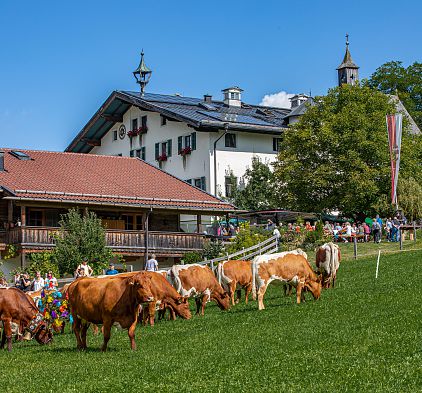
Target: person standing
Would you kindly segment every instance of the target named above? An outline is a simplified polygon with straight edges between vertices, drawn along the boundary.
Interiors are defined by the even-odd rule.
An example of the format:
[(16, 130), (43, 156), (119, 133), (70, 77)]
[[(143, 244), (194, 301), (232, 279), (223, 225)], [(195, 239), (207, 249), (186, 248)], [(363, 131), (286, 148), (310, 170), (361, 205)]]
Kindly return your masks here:
[(78, 266), (75, 272), (75, 276), (77, 276), (80, 269), (83, 269), (84, 271), (84, 276), (89, 277), (92, 275), (93, 271), (93, 270), (88, 264), (86, 260), (83, 260), (81, 264), (79, 265)]
[(277, 245), (278, 246), (279, 246), (281, 241), (281, 234), (277, 226), (276, 225), (273, 231), (273, 235), (276, 237)]
[(45, 285), (45, 289), (50, 290), (55, 290), (58, 288), (58, 284), (57, 279), (53, 276), (53, 272), (51, 271), (49, 271), (45, 280), (44, 281)]
[(40, 272), (38, 271), (37, 270), (36, 275), (32, 283), (33, 289), (33, 291), (38, 291), (44, 288), (45, 284)]
[(156, 258), (155, 254), (152, 254), (150, 259), (146, 262), (145, 269), (147, 271), (157, 271), (158, 269), (158, 262), (156, 259)]
[(118, 274), (118, 272), (115, 268), (114, 264), (110, 262), (109, 267), (106, 271), (106, 275), (114, 275)]
[(381, 227), (379, 223), (376, 218), (374, 218), (372, 224), (372, 231), (373, 235), (374, 243), (380, 243), (380, 235)]
[(22, 274), (20, 288), (25, 292), (27, 292), (31, 290), (31, 286), (32, 284), (29, 276), (26, 272)]

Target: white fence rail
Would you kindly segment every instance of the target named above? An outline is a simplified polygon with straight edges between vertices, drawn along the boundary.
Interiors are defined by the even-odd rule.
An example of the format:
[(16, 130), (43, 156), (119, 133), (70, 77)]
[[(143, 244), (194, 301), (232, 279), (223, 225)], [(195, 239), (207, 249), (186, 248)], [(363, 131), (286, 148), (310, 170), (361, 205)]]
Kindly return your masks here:
[(219, 262), (228, 260), (241, 256), (241, 260), (250, 260), (257, 255), (264, 253), (270, 254), (278, 251), (278, 246), (276, 236), (273, 236), (256, 245), (250, 247), (236, 252), (232, 254), (226, 254), (225, 256), (203, 261), (197, 263), (203, 265), (209, 265), (214, 271), (214, 265)]

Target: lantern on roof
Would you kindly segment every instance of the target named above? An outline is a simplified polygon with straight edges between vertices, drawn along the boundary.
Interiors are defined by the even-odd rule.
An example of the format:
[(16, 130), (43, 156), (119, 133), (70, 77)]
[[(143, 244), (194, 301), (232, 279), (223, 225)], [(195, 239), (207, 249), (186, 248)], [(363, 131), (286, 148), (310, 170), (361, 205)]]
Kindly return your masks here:
[(142, 49), (141, 56), (141, 60), (139, 65), (135, 71), (133, 73), (137, 83), (140, 85), (141, 89), (141, 95), (144, 95), (144, 91), (145, 87), (149, 81), (152, 73), (152, 70), (147, 67), (144, 61), (144, 53)]

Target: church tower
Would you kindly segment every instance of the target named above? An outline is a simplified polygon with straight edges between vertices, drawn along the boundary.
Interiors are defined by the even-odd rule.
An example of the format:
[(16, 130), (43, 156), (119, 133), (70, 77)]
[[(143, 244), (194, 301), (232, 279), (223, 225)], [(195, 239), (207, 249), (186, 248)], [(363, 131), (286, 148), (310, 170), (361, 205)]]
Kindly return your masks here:
[(338, 83), (340, 87), (343, 84), (348, 84), (353, 85), (359, 80), (358, 71), (359, 67), (353, 62), (349, 49), (349, 42), (348, 38), (350, 37), (346, 33), (346, 50), (343, 61), (337, 69), (338, 73)]

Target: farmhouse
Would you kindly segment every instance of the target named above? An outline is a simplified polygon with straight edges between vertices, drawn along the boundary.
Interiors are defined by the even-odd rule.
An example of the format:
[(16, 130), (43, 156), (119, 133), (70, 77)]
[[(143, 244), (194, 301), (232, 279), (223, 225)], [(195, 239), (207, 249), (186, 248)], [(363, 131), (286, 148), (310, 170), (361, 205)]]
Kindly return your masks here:
[[(206, 94), (201, 98), (182, 97), (178, 95), (168, 95), (144, 93), (144, 89), (151, 72), (145, 64), (142, 53), (141, 63), (134, 74), (143, 73), (145, 81), (138, 81), (141, 86), (141, 92), (123, 91), (114, 91), (106, 100), (65, 150), (71, 152), (138, 157), (171, 173), (191, 184), (215, 195), (230, 196), (233, 180), (232, 174), (239, 180), (255, 155), (265, 162), (270, 162), (275, 160), (282, 134), (291, 122), (297, 121), (297, 116), (289, 117), (291, 108), (275, 108), (248, 104), (242, 101), (242, 89), (238, 87), (230, 87), (223, 90), (223, 97), (218, 100)], [(302, 107), (309, 96), (297, 95), (292, 98), (292, 108)]]
[(114, 252), (125, 256), (126, 261), (138, 269), (142, 268), (145, 257), (148, 253), (156, 253), (162, 263), (172, 264), (187, 251), (202, 250), (206, 240), (204, 232), (209, 230), (210, 217), (223, 215), (234, 210), (233, 206), (137, 158), (40, 151), (0, 149), (0, 250), (4, 258), (7, 244), (15, 246), (19, 254), (2, 266), (2, 270), (7, 271), (18, 266), (25, 266), (27, 253), (54, 249), (54, 234), (57, 230), (60, 215), (72, 207), (87, 208), (98, 215), (106, 228), (106, 242)]

